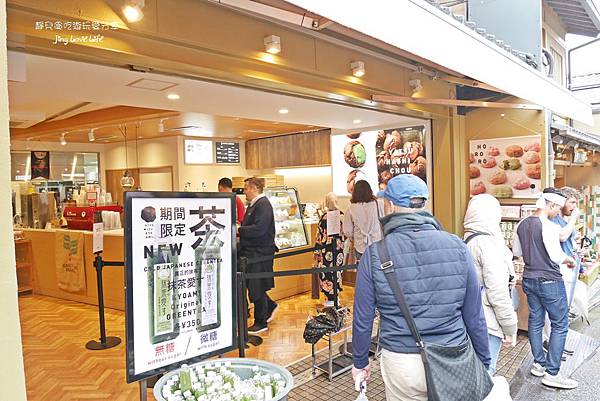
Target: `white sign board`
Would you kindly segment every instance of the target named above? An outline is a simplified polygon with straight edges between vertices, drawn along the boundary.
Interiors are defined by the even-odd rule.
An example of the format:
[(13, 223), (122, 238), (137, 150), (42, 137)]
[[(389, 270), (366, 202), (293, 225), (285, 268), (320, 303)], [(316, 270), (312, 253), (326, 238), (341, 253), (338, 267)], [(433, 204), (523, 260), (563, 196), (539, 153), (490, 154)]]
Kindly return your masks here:
[(185, 164), (213, 164), (214, 160), (213, 155), (213, 145), (212, 141), (208, 140), (184, 140), (184, 146)]
[(327, 211), (327, 236), (339, 235), (341, 230), (340, 210), (335, 210), (333, 211)]
[(127, 327), (127, 382), (140, 380), (177, 367), (183, 362), (190, 363), (232, 350), (237, 346), (235, 275), (236, 271), (235, 230), (235, 195), (222, 193), (126, 192), (126, 265), (127, 277), (126, 307)]
[(93, 253), (102, 252), (103, 250), (104, 227), (104, 223), (100, 222), (98, 223), (94, 223), (93, 226)]

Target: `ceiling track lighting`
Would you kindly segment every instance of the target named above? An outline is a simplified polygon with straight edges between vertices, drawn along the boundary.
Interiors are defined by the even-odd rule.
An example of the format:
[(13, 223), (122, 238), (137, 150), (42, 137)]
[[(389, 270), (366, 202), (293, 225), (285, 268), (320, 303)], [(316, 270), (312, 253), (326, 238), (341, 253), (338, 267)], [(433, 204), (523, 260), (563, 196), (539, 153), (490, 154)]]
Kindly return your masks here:
[(281, 40), (279, 36), (274, 35), (271, 35), (264, 37), (264, 41), (265, 51), (270, 54), (279, 54), (281, 51)]
[(145, 0), (127, 0), (124, 5), (122, 9), (124, 15), (128, 22), (137, 22), (141, 20), (144, 15), (142, 9), (145, 5)]
[(95, 129), (91, 129), (88, 134), (88, 138), (90, 142), (94, 142), (95, 140)]
[(165, 130), (164, 121), (165, 120), (161, 119), (158, 125), (158, 129), (160, 133), (164, 132)]
[(66, 133), (62, 133), (60, 137), (60, 141), (59, 141), (62, 146), (66, 146), (67, 144), (66, 137), (65, 139)]
[(359, 78), (364, 76), (366, 72), (365, 69), (365, 63), (362, 61), (355, 61), (350, 64), (350, 67), (352, 71), (353, 76), (357, 77)]

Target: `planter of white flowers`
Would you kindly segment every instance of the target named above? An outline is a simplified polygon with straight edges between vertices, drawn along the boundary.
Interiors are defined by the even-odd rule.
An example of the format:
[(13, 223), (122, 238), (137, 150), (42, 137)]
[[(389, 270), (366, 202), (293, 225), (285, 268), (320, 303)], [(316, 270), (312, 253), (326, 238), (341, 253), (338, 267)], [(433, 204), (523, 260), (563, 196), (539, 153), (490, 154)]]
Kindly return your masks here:
[(154, 396), (159, 401), (285, 401), (293, 385), (293, 379), (290, 373), (284, 368), (274, 364), (260, 360), (239, 358), (222, 358), (214, 360), (206, 361), (190, 366), (184, 365), (179, 369), (166, 374), (154, 385)]

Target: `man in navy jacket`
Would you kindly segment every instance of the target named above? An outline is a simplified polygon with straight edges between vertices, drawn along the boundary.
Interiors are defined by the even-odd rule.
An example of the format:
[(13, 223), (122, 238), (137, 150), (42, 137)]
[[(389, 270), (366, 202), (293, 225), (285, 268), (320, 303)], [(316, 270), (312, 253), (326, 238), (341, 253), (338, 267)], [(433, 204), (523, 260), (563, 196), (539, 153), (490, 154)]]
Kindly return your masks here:
[[(460, 346), (468, 333), (477, 355), (487, 369), (490, 362), (487, 328), (482, 307), (480, 286), (472, 259), (465, 244), (457, 237), (442, 230), (437, 220), (423, 208), (429, 196), (427, 184), (415, 175), (406, 174), (397, 176), (390, 180), (383, 194), (386, 216), (381, 219), (389, 255), (394, 264), (395, 273), (424, 342), (448, 346)], [(427, 400), (427, 390), (423, 365), (419, 351), (386, 278), (380, 267), (382, 263), (377, 252), (377, 243), (368, 247), (359, 264), (354, 298), (353, 349), (354, 362), (353, 376), (370, 374), (368, 355), (371, 339), (375, 309), (379, 309), (380, 319), (381, 370), (386, 387), (387, 400)]]
[[(242, 223), (239, 228), (240, 244), (240, 256), (251, 259), (274, 255), (277, 250), (274, 240), (275, 236), (275, 228), (273, 208), (269, 200), (263, 193), (263, 182), (255, 177), (245, 179), (244, 193), (249, 204)], [(268, 290), (274, 288), (274, 278), (262, 278), (248, 280), (247, 287), (250, 301), (254, 303), (254, 324), (247, 330), (251, 334), (256, 334), (268, 330), (267, 323), (273, 319), (277, 305), (267, 294)], [(273, 272), (273, 259), (265, 261), (248, 264), (247, 273), (256, 273)]]

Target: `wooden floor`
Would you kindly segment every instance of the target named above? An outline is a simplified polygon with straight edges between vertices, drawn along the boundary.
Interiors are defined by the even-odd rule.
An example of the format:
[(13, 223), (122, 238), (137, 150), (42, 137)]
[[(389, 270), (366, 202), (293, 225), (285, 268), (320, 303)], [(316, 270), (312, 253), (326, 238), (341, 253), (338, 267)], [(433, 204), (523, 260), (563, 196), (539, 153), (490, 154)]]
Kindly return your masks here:
[[(125, 317), (123, 312), (106, 309), (106, 319), (107, 335), (120, 337), (123, 341), (119, 346), (108, 350), (92, 351), (85, 349), (85, 342), (98, 339), (98, 309), (92, 306), (48, 297), (32, 295), (19, 298), (28, 401), (57, 401), (108, 400), (115, 401), (139, 399), (137, 384), (126, 384), (125, 375)], [(304, 343), (302, 335), (308, 315), (315, 311), (320, 302), (310, 298), (310, 293), (281, 301), (276, 319), (270, 324), (268, 332), (260, 334), (264, 339), (263, 346), (248, 348), (246, 356), (271, 361), (284, 366), (310, 354), (310, 345)], [(342, 302), (350, 303), (353, 295), (352, 288), (347, 287), (341, 295)], [(227, 356), (238, 356), (236, 351)], [(155, 400), (149, 393), (148, 399)]]

